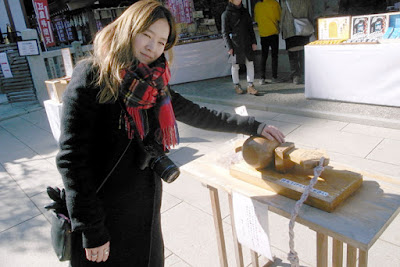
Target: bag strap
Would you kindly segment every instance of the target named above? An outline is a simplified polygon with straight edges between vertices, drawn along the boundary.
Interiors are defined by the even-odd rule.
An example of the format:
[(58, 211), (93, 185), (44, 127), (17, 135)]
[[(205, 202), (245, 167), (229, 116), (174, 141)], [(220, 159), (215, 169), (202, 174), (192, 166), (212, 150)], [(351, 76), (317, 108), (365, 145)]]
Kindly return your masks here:
[[(119, 158), (105, 178), (96, 191), (96, 194), (100, 191), (103, 186), (114, 171), (115, 169), (118, 165), (127, 151), (129, 147), (132, 142), (133, 138), (131, 138), (125, 149)], [(129, 113), (127, 111), (126, 107), (123, 102), (121, 98), (119, 96), (118, 100), (121, 107), (121, 108), (126, 115), (127, 113), (128, 119), (130, 122), (134, 120), (133, 119)], [(135, 137), (138, 137), (137, 130), (135, 123), (131, 123), (132, 126), (134, 130)], [(144, 146), (140, 138), (137, 138), (138, 142), (141, 147)]]
[(292, 15), (293, 16), (290, 6), (288, 2), (288, 0), (285, 0), (287, 6), (289, 11)]
[(131, 138), (125, 149), (119, 158), (105, 178), (96, 191), (96, 194), (100, 191), (103, 186), (111, 175), (122, 159), (129, 147), (132, 142), (133, 138), (132, 140)]

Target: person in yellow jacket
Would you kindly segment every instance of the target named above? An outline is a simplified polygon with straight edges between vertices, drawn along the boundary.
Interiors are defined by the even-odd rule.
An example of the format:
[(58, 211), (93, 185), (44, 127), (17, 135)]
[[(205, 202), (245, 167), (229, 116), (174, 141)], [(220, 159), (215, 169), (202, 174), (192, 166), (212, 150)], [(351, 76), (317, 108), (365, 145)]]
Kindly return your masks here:
[(272, 66), (272, 82), (278, 82), (277, 71), (278, 73), (278, 62), (279, 40), (279, 24), (281, 17), (281, 9), (279, 3), (275, 0), (263, 0), (257, 3), (254, 10), (255, 20), (257, 22), (260, 36), (261, 40), (262, 54), (261, 65), (261, 77), (260, 84), (265, 84), (266, 73), (266, 62), (268, 57), (269, 49), (271, 46)]

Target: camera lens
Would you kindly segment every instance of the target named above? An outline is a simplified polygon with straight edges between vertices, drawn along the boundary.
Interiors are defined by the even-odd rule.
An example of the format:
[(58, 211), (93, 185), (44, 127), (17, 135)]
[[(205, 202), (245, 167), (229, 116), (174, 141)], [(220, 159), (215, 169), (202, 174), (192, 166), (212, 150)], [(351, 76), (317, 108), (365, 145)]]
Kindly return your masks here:
[(180, 171), (178, 167), (165, 155), (163, 155), (154, 159), (154, 160), (151, 165), (151, 167), (157, 175), (161, 177), (165, 182), (170, 183), (174, 181), (180, 175)]

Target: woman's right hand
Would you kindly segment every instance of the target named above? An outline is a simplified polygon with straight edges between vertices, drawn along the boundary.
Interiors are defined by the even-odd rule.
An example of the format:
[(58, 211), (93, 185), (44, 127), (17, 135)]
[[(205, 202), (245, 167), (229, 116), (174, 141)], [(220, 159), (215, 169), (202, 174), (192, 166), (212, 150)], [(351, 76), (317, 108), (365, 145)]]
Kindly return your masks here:
[(86, 257), (89, 261), (98, 262), (98, 263), (104, 261), (104, 263), (108, 259), (110, 251), (110, 243), (108, 240), (108, 242), (101, 246), (94, 248), (85, 248), (86, 256)]
[(233, 55), (233, 49), (230, 49), (228, 52), (228, 54)]

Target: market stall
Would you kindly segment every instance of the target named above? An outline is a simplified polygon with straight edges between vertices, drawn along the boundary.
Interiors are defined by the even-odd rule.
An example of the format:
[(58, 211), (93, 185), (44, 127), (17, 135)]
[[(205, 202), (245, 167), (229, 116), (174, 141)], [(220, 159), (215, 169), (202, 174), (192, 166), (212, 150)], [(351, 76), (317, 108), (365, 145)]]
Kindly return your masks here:
[[(399, 35), (392, 35), (400, 30), (400, 12), (352, 17), (348, 26), (343, 18), (332, 18), (319, 21), (318, 29), (320, 40), (316, 41), (305, 47), (305, 98), (313, 98), (351, 102), (392, 106), (400, 106), (400, 68), (398, 64), (400, 57), (400, 48)], [(348, 33), (350, 38), (345, 38)], [(379, 20), (374, 18), (379, 17)]]
[(223, 39), (218, 38), (199, 42), (196, 42), (178, 45), (174, 47), (174, 58), (171, 67), (171, 79), (170, 84), (176, 84), (194, 81), (202, 80), (230, 75), (230, 70), (231, 66), (228, 62), (228, 55)]

